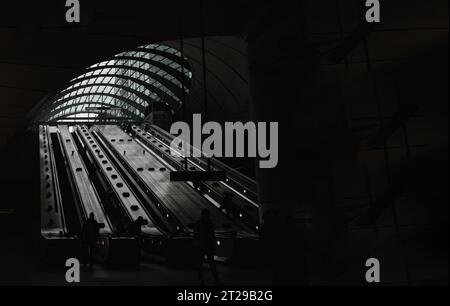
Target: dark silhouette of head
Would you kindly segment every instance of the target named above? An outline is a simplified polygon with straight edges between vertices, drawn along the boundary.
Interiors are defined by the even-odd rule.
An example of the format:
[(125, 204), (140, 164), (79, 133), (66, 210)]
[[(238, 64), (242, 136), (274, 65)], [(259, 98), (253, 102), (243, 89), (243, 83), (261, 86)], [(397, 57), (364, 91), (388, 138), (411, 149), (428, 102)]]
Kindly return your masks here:
[(210, 220), (210, 211), (207, 209), (203, 209), (201, 213), (201, 219), (204, 220)]
[(277, 211), (273, 209), (270, 209), (264, 213), (263, 216), (264, 224), (270, 224), (268, 225), (276, 224), (280, 222), (280, 218), (278, 213)]
[(95, 216), (94, 213), (90, 213), (89, 216), (89, 220), (95, 220)]
[(145, 223), (144, 222), (144, 220), (142, 216), (139, 216), (136, 221), (141, 224)]

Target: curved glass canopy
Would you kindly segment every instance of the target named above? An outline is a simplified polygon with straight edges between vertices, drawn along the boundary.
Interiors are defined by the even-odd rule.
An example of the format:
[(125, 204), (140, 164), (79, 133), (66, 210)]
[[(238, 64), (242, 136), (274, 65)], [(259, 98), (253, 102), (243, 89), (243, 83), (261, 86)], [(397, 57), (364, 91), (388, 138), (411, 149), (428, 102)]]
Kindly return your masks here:
[(178, 50), (164, 45), (151, 44), (139, 47), (134, 50), (118, 54), (110, 60), (95, 64), (85, 70), (83, 74), (70, 81), (63, 90), (49, 100), (39, 116), (39, 120), (50, 123), (74, 121), (93, 122), (97, 121), (101, 118), (108, 118), (126, 121), (142, 121), (150, 110), (153, 103), (162, 103), (170, 107), (174, 112), (181, 108), (183, 92), (188, 95), (191, 84), (192, 76), (191, 69), (187, 59), (182, 57)]

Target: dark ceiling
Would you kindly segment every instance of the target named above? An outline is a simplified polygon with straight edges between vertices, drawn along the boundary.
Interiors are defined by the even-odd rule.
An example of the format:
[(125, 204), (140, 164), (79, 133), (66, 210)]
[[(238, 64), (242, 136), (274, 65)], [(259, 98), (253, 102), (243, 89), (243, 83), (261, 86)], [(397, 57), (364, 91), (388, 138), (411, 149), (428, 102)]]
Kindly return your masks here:
[[(203, 33), (208, 36), (234, 35), (239, 36), (244, 32), (247, 24), (264, 9), (262, 2), (250, 1), (203, 1), (203, 12), (199, 0), (187, 1), (113, 1), (109, 0), (81, 1), (82, 24), (70, 25), (65, 22), (65, 1), (44, 0), (31, 2), (1, 1), (0, 9), (0, 147), (9, 144), (28, 113), (44, 98), (63, 86), (65, 82), (80, 73), (83, 68), (125, 50), (144, 44), (177, 39), (181, 36), (188, 37), (199, 37), (202, 33), (202, 13), (205, 21)], [(380, 60), (382, 69), (398, 69), (395, 60), (422, 55), (442, 44), (448, 44), (448, 1), (443, 0), (423, 1), (396, 0), (383, 3), (383, 22), (368, 40), (372, 60)], [(355, 0), (345, 1), (322, 0), (318, 1), (304, 1), (305, 20), (311, 43), (337, 38), (342, 34), (353, 30), (360, 21), (361, 13), (358, 9), (363, 1)], [(351, 60), (360, 61), (364, 56), (360, 45), (350, 55)], [(273, 2), (285, 14), (292, 14), (292, 5)], [(335, 13), (338, 7), (340, 17)], [(285, 33), (288, 38), (291, 33)]]

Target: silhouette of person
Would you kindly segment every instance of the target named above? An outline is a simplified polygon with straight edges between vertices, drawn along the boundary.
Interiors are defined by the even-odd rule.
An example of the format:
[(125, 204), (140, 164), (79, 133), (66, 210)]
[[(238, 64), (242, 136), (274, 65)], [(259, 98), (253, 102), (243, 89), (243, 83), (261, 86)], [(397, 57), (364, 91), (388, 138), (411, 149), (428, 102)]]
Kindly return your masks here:
[(220, 210), (224, 210), (226, 214), (230, 217), (232, 217), (233, 213), (233, 209), (232, 204), (233, 206), (232, 197), (232, 193), (225, 191), (222, 196), (222, 203), (220, 207)]
[(83, 226), (82, 231), (82, 239), (84, 243), (87, 248), (88, 254), (88, 260), (90, 268), (94, 267), (93, 266), (93, 256), (94, 252), (99, 236), (99, 231), (102, 226), (95, 220), (95, 217), (93, 213), (90, 213), (89, 216), (88, 220), (86, 220)]
[(266, 256), (266, 263), (272, 274), (274, 285), (279, 286), (308, 285), (308, 272), (306, 260), (306, 240), (301, 231), (297, 230), (295, 219), (290, 216), (282, 220), (277, 211), (270, 209), (264, 215), (264, 224), (261, 231), (261, 240), (263, 244), (263, 252)]
[(127, 124), (125, 130), (126, 133), (129, 134), (132, 132), (132, 128), (131, 124)]
[(265, 256), (266, 261), (266, 265), (272, 273), (273, 281), (275, 285), (281, 285), (283, 282), (283, 273), (284, 255), (283, 240), (283, 228), (282, 230), (283, 225), (277, 211), (271, 209), (264, 213), (263, 217), (264, 221), (264, 224), (261, 230), (261, 240)]
[(138, 257), (140, 260), (140, 251), (142, 247), (142, 237), (141, 239), (142, 233), (142, 226), (147, 224), (148, 222), (141, 216), (140, 216), (134, 221), (133, 221), (130, 227), (130, 234), (136, 238), (138, 249)]
[(194, 246), (196, 247), (197, 257), (197, 262), (198, 276), (200, 280), (202, 286), (205, 285), (203, 275), (203, 263), (206, 258), (212, 272), (216, 285), (220, 285), (221, 284), (218, 276), (217, 269), (215, 264), (214, 257), (216, 249), (216, 241), (215, 237), (214, 226), (210, 218), (210, 211), (207, 209), (203, 209), (201, 213), (201, 218), (196, 223), (194, 227)]
[(307, 242), (302, 231), (299, 230), (296, 225), (296, 221), (293, 217), (289, 216), (285, 218), (283, 231), (285, 232), (284, 238), (283, 247), (288, 249), (284, 252), (285, 256), (284, 265), (282, 266), (283, 284), (290, 286), (306, 286), (309, 284), (309, 280), (307, 260)]
[(136, 237), (140, 237), (142, 233), (142, 226), (146, 224), (146, 222), (143, 218), (142, 216), (139, 216), (131, 225), (130, 231), (132, 235)]

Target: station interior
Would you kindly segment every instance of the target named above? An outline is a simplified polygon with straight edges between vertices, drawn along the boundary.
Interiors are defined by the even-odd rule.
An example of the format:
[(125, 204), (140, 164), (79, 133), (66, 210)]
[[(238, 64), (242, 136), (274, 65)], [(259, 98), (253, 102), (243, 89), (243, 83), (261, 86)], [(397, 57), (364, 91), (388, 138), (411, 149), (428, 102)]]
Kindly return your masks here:
[[(448, 0), (413, 1), (405, 0), (382, 1), (381, 23), (365, 23), (365, 0), (250, 1), (154, 0), (145, 2), (109, 0), (81, 1), (81, 23), (66, 23), (64, 1), (30, 1), (0, 2), (0, 285), (66, 285), (64, 259), (86, 257), (80, 243), (82, 227), (91, 212), (102, 226), (92, 269), (82, 264), (83, 285), (195, 286), (200, 284), (192, 261), (193, 228), (203, 209), (209, 209), (215, 230), (217, 271), (225, 286), (270, 286), (275, 285), (364, 286), (368, 258), (380, 260), (383, 286), (448, 285), (448, 207)], [(203, 123), (278, 122), (278, 162), (275, 168), (260, 168), (260, 157), (185, 157), (170, 146), (175, 137), (170, 131), (171, 124), (182, 121), (192, 126), (194, 114), (202, 114)], [(127, 230), (140, 217), (145, 221), (139, 238), (132, 237)], [(203, 266), (206, 284), (215, 284), (206, 262)], [(265, 224), (275, 213), (277, 218), (269, 229)], [(265, 235), (276, 241), (268, 250)]]

